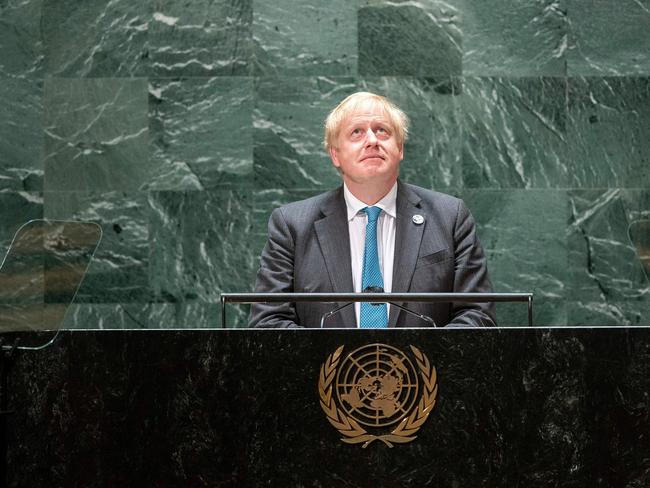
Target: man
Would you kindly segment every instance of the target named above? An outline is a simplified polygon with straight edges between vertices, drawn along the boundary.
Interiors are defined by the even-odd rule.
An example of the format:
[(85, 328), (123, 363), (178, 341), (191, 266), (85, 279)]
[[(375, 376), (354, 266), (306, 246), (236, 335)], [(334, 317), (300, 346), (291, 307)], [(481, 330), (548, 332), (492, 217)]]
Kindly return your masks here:
[[(399, 168), (408, 131), (408, 117), (386, 98), (368, 92), (359, 92), (347, 97), (328, 116), (325, 126), (325, 147), (343, 179), (343, 187), (306, 200), (289, 204), (274, 210), (269, 221), (267, 243), (262, 254), (256, 285), (256, 292), (348, 292), (375, 291), (396, 292), (491, 292), (484, 253), (476, 234), (473, 219), (462, 201), (453, 197), (406, 184), (398, 180)], [(430, 325), (427, 321), (392, 306), (365, 303), (346, 307), (327, 319), (324, 327), (420, 327)], [(319, 327), (322, 316), (336, 307), (333, 303), (256, 304), (252, 306), (249, 326), (254, 327)], [(468, 303), (431, 303), (414, 302), (401, 304), (418, 313), (432, 318), (437, 326), (495, 326), (494, 306), (490, 304)]]

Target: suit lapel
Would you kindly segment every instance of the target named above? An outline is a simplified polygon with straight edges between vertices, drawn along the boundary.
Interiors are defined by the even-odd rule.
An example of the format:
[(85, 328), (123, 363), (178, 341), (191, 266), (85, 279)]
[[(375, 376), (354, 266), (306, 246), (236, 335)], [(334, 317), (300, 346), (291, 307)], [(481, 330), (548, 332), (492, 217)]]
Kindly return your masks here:
[[(413, 221), (413, 216), (420, 213), (420, 198), (407, 187), (399, 182), (396, 205), (397, 209), (396, 228), (396, 242), (395, 242), (392, 292), (399, 293), (408, 291), (418, 258), (420, 245), (427, 222), (417, 226)], [(400, 311), (397, 307), (390, 307), (389, 327), (395, 327)]]
[[(353, 292), (349, 235), (346, 206), (343, 194), (343, 186), (337, 191), (333, 192), (332, 198), (323, 203), (321, 209), (323, 218), (315, 222), (314, 226), (332, 287), (332, 292)], [(349, 327), (356, 327), (356, 319), (353, 305), (341, 310), (339, 317), (340, 322)]]

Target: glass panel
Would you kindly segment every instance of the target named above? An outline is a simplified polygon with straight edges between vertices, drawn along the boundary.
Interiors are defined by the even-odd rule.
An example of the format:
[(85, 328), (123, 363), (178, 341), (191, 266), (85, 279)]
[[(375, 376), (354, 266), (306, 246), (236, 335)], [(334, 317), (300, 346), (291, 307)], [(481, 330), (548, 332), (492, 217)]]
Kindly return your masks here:
[(37, 220), (26, 223), (18, 230), (0, 268), (0, 332), (35, 331), (50, 331), (52, 334), (43, 333), (42, 338), (44, 344), (48, 343), (61, 326), (66, 310), (74, 298), (101, 238), (101, 226), (91, 222), (71, 222)]
[(630, 224), (629, 230), (630, 238), (636, 249), (643, 268), (647, 279), (650, 280), (650, 220), (638, 220)]

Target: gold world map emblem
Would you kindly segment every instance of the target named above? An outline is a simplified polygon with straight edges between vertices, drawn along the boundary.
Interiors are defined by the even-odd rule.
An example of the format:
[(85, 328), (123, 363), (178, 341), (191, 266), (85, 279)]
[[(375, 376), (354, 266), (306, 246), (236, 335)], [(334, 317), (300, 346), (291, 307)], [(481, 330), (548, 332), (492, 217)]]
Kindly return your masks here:
[(361, 444), (364, 448), (377, 439), (392, 448), (395, 443), (405, 443), (413, 441), (416, 433), (428, 417), (435, 404), (437, 393), (436, 371), (424, 354), (414, 346), (410, 346), (416, 365), (407, 354), (392, 346), (377, 343), (363, 346), (342, 357), (344, 346), (340, 346), (321, 366), (318, 386), (321, 406), (329, 421), (343, 436), (342, 441), (351, 444)]

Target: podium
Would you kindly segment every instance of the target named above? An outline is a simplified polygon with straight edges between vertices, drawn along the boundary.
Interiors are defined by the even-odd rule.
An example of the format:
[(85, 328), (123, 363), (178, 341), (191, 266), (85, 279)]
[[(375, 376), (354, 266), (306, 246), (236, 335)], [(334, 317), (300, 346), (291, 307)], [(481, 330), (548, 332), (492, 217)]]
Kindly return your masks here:
[[(112, 487), (116, 486), (359, 487), (488, 486), (492, 487), (603, 486), (647, 486), (650, 481), (650, 399), (650, 328), (527, 328), (507, 329), (269, 330), (228, 330), (62, 331), (56, 343), (36, 354), (20, 354), (13, 366), (9, 390), (12, 413), (8, 427), (8, 486)], [(378, 344), (404, 352), (411, 358), (412, 345), (425, 355), (436, 372), (436, 402), (412, 441), (391, 447), (379, 440), (366, 445), (345, 443), (321, 406), (319, 378), (323, 366), (341, 346), (342, 354)]]

